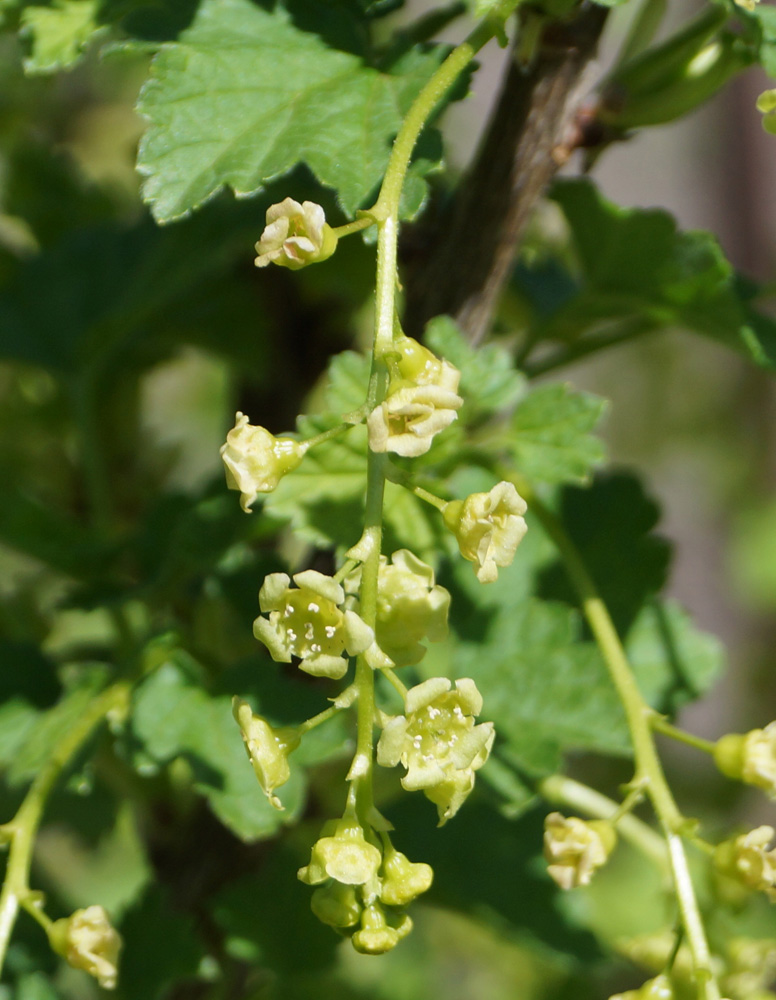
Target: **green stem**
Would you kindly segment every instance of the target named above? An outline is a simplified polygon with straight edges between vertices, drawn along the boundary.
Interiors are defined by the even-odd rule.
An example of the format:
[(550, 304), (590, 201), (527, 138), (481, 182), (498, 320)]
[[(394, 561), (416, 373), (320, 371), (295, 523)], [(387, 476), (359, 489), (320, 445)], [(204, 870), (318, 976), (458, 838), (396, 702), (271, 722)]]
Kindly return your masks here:
[(355, 425), (351, 423), (343, 423), (302, 442), (305, 446), (305, 451), (309, 449), (341, 435), (352, 428)]
[[(655, 332), (660, 328), (651, 320), (640, 318), (619, 322), (612, 331), (593, 337), (583, 338), (572, 346), (559, 349), (548, 356), (534, 362), (527, 360), (528, 351), (523, 354), (522, 363), (518, 365), (529, 378), (535, 378), (570, 364), (596, 352), (628, 342), (646, 334)], [(530, 344), (529, 350), (544, 338), (540, 336)]]
[(677, 741), (709, 754), (713, 755), (715, 752), (716, 744), (712, 742), (674, 726), (663, 717), (655, 713), (651, 718), (650, 722), (652, 729)]
[(635, 783), (641, 783), (650, 799), (667, 841), (674, 888), (699, 987), (699, 996), (705, 1000), (720, 1000), (719, 988), (711, 963), (710, 953), (686, 858), (681, 832), (685, 824), (668, 785), (654, 744), (651, 722), (654, 712), (643, 699), (608, 611), (584, 565), (579, 553), (557, 517), (540, 501), (527, 484), (512, 477), (518, 489), (558, 549), (574, 587), (624, 709), (631, 737), (636, 765)]
[(367, 215), (357, 219), (353, 222), (332, 229), (337, 238), (341, 238), (365, 229), (375, 224), (375, 219)]
[(61, 773), (95, 728), (109, 713), (127, 708), (130, 687), (124, 683), (118, 683), (94, 698), (72, 727), (55, 746), (50, 756), (36, 776), (15, 816), (4, 828), (11, 837), (7, 868), (0, 898), (0, 971), (2, 966), (20, 905), (27, 909), (30, 898), (29, 877), (34, 843), (47, 798)]
[(380, 672), (382, 673), (400, 695), (405, 702), (408, 690), (392, 668), (383, 668)]
[(613, 821), (619, 832), (645, 854), (663, 871), (668, 870), (668, 858), (665, 841), (654, 830), (641, 820), (631, 814), (620, 815), (621, 809), (619, 804), (588, 786), (562, 775), (553, 775), (539, 783), (539, 792), (547, 800), (555, 804), (569, 806), (595, 818)]
[[(414, 146), (422, 129), (441, 98), (480, 48), (494, 35), (494, 23), (485, 22), (447, 57), (418, 95), (404, 120), (394, 143), (377, 203), (366, 215), (378, 225), (375, 303), (375, 329), (368, 405), (371, 410), (384, 400), (388, 386), (388, 372), (384, 358), (392, 349), (396, 321), (395, 305), (397, 280), (398, 213), (402, 189)], [(378, 577), (382, 538), (382, 519), (387, 463), (387, 455), (375, 452), (369, 447), (364, 530), (358, 551), (364, 552), (361, 571), (360, 614), (368, 626), (375, 628), (377, 612)], [(355, 683), (358, 690), (356, 752), (349, 774), (352, 783), (349, 804), (354, 800), (361, 823), (367, 826), (373, 807), (372, 773), (374, 749), (375, 683), (374, 672), (363, 654), (357, 658)]]
[(407, 488), (415, 495), (436, 508), (441, 511), (447, 505), (447, 501), (440, 498), (419, 486), (408, 486)]

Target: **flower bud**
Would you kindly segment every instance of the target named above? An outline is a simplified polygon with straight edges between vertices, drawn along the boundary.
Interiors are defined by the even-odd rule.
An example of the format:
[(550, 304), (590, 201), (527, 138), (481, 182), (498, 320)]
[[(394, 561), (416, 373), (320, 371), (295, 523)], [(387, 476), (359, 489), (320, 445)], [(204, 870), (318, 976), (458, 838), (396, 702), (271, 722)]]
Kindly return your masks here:
[(525, 501), (521, 498), (513, 484), (501, 481), (488, 493), (476, 493), (469, 496), (463, 501), (453, 501), (446, 504), (442, 511), (445, 524), (456, 536), (462, 556), (473, 563), (478, 580), (484, 584), (497, 580), (498, 568), (511, 565), (517, 547), (527, 529), (523, 515), (527, 508)]
[(364, 909), (361, 920), (362, 928), (353, 935), (352, 942), (355, 949), (363, 954), (383, 954), (395, 947), (398, 942), (412, 930), (412, 922), (409, 917), (405, 915), (400, 918), (397, 926), (390, 926), (386, 920), (385, 914), (379, 904), (374, 904)]
[(765, 892), (772, 900), (776, 900), (776, 850), (765, 850), (774, 837), (774, 829), (769, 826), (761, 826), (744, 835), (725, 841), (718, 845), (714, 853), (714, 865), (719, 872), (752, 890)]
[[(446, 589), (435, 584), (434, 570), (408, 550), (402, 549), (392, 554), (390, 564), (385, 556), (380, 556), (377, 608), (375, 628), (377, 646), (388, 660), (367, 656), (374, 666), (404, 666), (417, 663), (425, 656), (426, 648), (421, 640), (440, 641), (447, 637), (450, 594)], [(355, 594), (360, 590), (361, 570), (359, 566), (345, 581), (346, 591)]]
[(412, 338), (402, 337), (393, 346), (398, 355), (385, 400), (372, 411), (367, 420), (370, 449), (375, 452), (392, 452), (407, 457), (415, 457), (428, 452), (434, 436), (453, 422), (463, 401), (457, 392), (461, 374), (454, 366), (438, 358)]
[(316, 262), (324, 261), (335, 252), (337, 244), (337, 236), (326, 222), (323, 208), (318, 204), (306, 201), (301, 205), (289, 197), (282, 202), (271, 206), (266, 213), (266, 227), (255, 248), (258, 255), (255, 261), (256, 267), (266, 267), (270, 262), (295, 270)]
[(359, 923), (363, 907), (360, 902), (353, 886), (334, 881), (327, 885), (317, 888), (313, 893), (311, 899), (311, 908), (316, 917), (323, 923), (336, 928), (345, 928), (352, 927)]
[(300, 669), (313, 675), (339, 679), (347, 670), (347, 656), (364, 652), (374, 642), (374, 633), (354, 611), (340, 609), (346, 598), (343, 588), (331, 578), (312, 569), (293, 575), (298, 589), (289, 588), (290, 578), (285, 573), (274, 573), (265, 578), (259, 596), (260, 610), (270, 613), (268, 618), (260, 617), (254, 621), (254, 636), (265, 645), (276, 662), (291, 662), (293, 656), (300, 659)]
[(408, 770), (401, 782), (406, 790), (423, 790), (427, 797), (437, 805), (441, 826), (457, 812), (474, 785), (474, 772), (483, 766), (489, 755), (494, 739), (493, 723), (475, 724), (474, 718), (482, 709), (482, 699), (473, 680), (467, 678), (456, 681), (456, 689), (451, 691), (451, 681), (446, 678), (432, 678), (408, 690), (405, 703), (406, 716), (395, 716), (388, 721), (378, 742), (377, 759), (381, 766), (392, 767), (400, 763)]
[(279, 810), (284, 808), (278, 797), (273, 794), (275, 789), (286, 783), (291, 775), (287, 756), (298, 747), (300, 740), (299, 732), (290, 726), (275, 730), (260, 716), (254, 715), (249, 704), (236, 697), (233, 700), (233, 715), (240, 728), (245, 748), (261, 787), (273, 807)]
[[(382, 853), (379, 848), (368, 842), (360, 825), (355, 820), (343, 819), (336, 824), (332, 834), (319, 839), (313, 847), (309, 865), (299, 870), (298, 875), (300, 880), (313, 885), (321, 883), (330, 878), (345, 885), (363, 885), (375, 877), (382, 862)], [(323, 831), (329, 832), (330, 828)]]
[(631, 990), (612, 996), (609, 1000), (674, 1000), (675, 993), (670, 980), (664, 973), (644, 983), (638, 990)]
[(544, 847), (544, 856), (548, 864), (548, 873), (562, 889), (570, 889), (589, 884), (595, 870), (604, 864), (616, 844), (616, 835), (613, 825), (607, 821), (586, 821), (576, 817), (566, 817), (554, 811), (545, 818)]
[(380, 896), (381, 903), (392, 906), (405, 906), (418, 896), (429, 889), (433, 880), (433, 869), (426, 863), (413, 863), (402, 853), (393, 850), (384, 856), (383, 867), (383, 878)]
[(103, 989), (112, 989), (116, 987), (118, 958), (122, 943), (121, 937), (111, 925), (103, 906), (94, 905), (76, 911), (69, 917), (54, 922), (49, 933), (49, 941), (54, 951), (63, 956), (71, 966), (85, 971), (94, 977)]
[(268, 493), (275, 489), (283, 476), (294, 469), (301, 461), (308, 445), (290, 438), (277, 438), (262, 427), (249, 425), (247, 416), (237, 411), (235, 426), (228, 432), (225, 444), (221, 446), (220, 453), (225, 466), (227, 487), (241, 492), (240, 504), (244, 511), (248, 512), (260, 493)]
[(717, 741), (714, 751), (714, 760), (720, 771), (728, 777), (763, 789), (770, 799), (776, 799), (776, 722), (772, 722), (763, 729), (755, 729), (746, 734), (728, 734)]

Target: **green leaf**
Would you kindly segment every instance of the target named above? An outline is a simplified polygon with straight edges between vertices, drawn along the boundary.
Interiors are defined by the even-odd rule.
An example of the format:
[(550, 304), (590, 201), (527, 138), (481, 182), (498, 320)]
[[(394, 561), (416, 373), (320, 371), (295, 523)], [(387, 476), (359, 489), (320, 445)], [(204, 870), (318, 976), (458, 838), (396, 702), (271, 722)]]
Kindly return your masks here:
[[(661, 590), (666, 581), (671, 555), (670, 543), (652, 532), (659, 520), (660, 509), (657, 503), (646, 495), (639, 480), (631, 474), (619, 472), (598, 476), (589, 488), (569, 486), (562, 493), (559, 514), (566, 531), (576, 546), (587, 569), (598, 589), (621, 636), (625, 636), (646, 602)], [(543, 596), (577, 605), (578, 597), (571, 587), (564, 567), (558, 562), (541, 572), (539, 593)]]
[(512, 406), (525, 391), (525, 378), (515, 370), (514, 363), (509, 352), (495, 342), (475, 350), (470, 346), (453, 320), (446, 316), (440, 316), (430, 321), (426, 328), (424, 342), (436, 353), (457, 367), (461, 373), (460, 391), (465, 401), (461, 419), (466, 422), (467, 414), (491, 414)]
[(390, 76), (369, 68), (353, 55), (328, 48), (318, 37), (297, 29), (280, 6), (271, 13), (245, 0), (204, 0), (192, 25), (177, 42), (164, 47), (154, 59), (150, 77), (142, 89), (138, 110), (150, 120), (139, 150), (138, 168), (146, 177), (144, 195), (158, 221), (166, 222), (185, 216), (228, 185), (240, 197), (258, 193), (267, 182), (303, 160), (322, 183), (335, 188), (345, 212), (352, 213), (380, 181), (388, 159), (389, 145), (410, 103), (437, 65), (439, 54), (432, 52), (413, 60), (404, 76)]
[(42, 74), (70, 68), (79, 60), (84, 50), (99, 29), (96, 17), (99, 0), (58, 0), (52, 7), (30, 6), (24, 8), (21, 14), (24, 35), (32, 36), (32, 54), (24, 60), (25, 71), (30, 74)]
[[(712, 233), (700, 231), (680, 232), (673, 217), (663, 210), (622, 209), (605, 199), (587, 178), (556, 182), (550, 196), (561, 208), (570, 226), (572, 242), (577, 256), (576, 294), (565, 293), (551, 313), (542, 315), (542, 301), (537, 301), (533, 338), (576, 342), (586, 334), (606, 342), (607, 336), (619, 333), (631, 335), (677, 325), (714, 339), (743, 354), (762, 367), (776, 368), (776, 353), (773, 336), (761, 341), (758, 335), (758, 313), (745, 309), (733, 270)], [(535, 289), (524, 281), (518, 269), (516, 281), (530, 298)]]
[(120, 973), (121, 995), (129, 1000), (157, 1000), (166, 995), (171, 984), (195, 976), (204, 950), (199, 941), (194, 919), (168, 900), (167, 894), (160, 885), (152, 885), (139, 904), (127, 913), (119, 928), (125, 942)]
[(66, 693), (52, 709), (40, 715), (32, 726), (26, 728), (24, 736), (16, 746), (13, 757), (7, 770), (7, 780), (12, 787), (24, 784), (33, 778), (48, 758), (57, 741), (76, 723), (102, 684), (102, 677), (95, 674), (88, 677), (83, 683)]
[(329, 364), (326, 376), (327, 382), (325, 401), (329, 410), (339, 415), (357, 410), (364, 404), (367, 394), (370, 373), (371, 361), (366, 355), (352, 351), (344, 351), (334, 356)]
[(602, 462), (605, 456), (602, 442), (590, 433), (596, 427), (607, 405), (605, 400), (589, 394), (575, 391), (567, 384), (553, 384), (533, 390), (518, 404), (511, 421), (511, 432), (507, 444), (518, 472), (531, 482), (555, 483), (582, 481), (588, 478), (594, 466)]
[(133, 703), (132, 730), (150, 758), (161, 765), (183, 755), (193, 767), (195, 788), (207, 798), (215, 815), (241, 839), (249, 842), (270, 836), (301, 808), (302, 784), (299, 774), (292, 769), (292, 778), (282, 791), (282, 798), (288, 809), (285, 814), (273, 809), (260, 789), (245, 752), (239, 730), (232, 716), (231, 700), (228, 696), (212, 697), (203, 689), (189, 682), (179, 666), (171, 661), (158, 668), (138, 689)]
[(595, 646), (582, 641), (579, 614), (565, 606), (531, 599), (514, 603), (505, 599), (497, 614), (488, 623), (483, 643), (462, 642), (451, 654), (455, 677), (473, 677), (484, 698), (483, 718), (492, 719), (502, 740), (508, 741), (509, 757), (527, 774), (548, 774), (560, 768), (564, 750), (591, 750), (622, 754), (628, 752), (627, 728), (621, 707)]
[(695, 628), (688, 614), (673, 601), (654, 601), (645, 605), (628, 633), (626, 651), (643, 695), (651, 705), (660, 711), (673, 714), (685, 703), (695, 700), (708, 690), (723, 672), (725, 661), (724, 649), (717, 638)]

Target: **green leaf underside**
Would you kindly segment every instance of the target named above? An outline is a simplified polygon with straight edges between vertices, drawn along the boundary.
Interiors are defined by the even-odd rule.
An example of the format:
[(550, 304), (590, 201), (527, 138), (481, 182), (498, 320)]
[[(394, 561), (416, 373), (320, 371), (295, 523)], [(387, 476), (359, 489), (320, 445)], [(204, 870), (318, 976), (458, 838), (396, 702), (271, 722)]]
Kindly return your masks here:
[(176, 665), (170, 662), (161, 667), (138, 689), (134, 702), (132, 721), (133, 731), (152, 760), (162, 764), (184, 755), (192, 765), (197, 789), (205, 796), (217, 817), (238, 836), (248, 842), (272, 835), (285, 819), (297, 812), (301, 805), (302, 791), (300, 776), (292, 771), (292, 778), (280, 792), (289, 812), (281, 813), (271, 807), (259, 786), (244, 749), (239, 730), (232, 716), (230, 698), (225, 696), (213, 698), (204, 690), (189, 683)]
[(735, 274), (713, 235), (702, 231), (680, 231), (670, 213), (654, 209), (623, 209), (606, 200), (588, 179), (556, 181), (550, 196), (560, 206), (569, 224), (579, 272), (552, 304), (542, 295), (544, 275), (549, 276), (554, 266), (552, 259), (537, 268), (521, 264), (515, 276), (518, 285), (531, 301), (536, 313), (536, 333), (540, 339), (575, 342), (584, 336), (629, 330), (630, 323), (635, 333), (676, 326), (707, 336), (743, 354), (761, 367), (776, 368), (776, 338), (767, 318), (748, 307), (737, 286)]
[(138, 109), (150, 122), (140, 147), (137, 169), (147, 176), (143, 193), (159, 223), (183, 217), (228, 185), (238, 197), (258, 193), (266, 182), (304, 161), (322, 183), (335, 188), (345, 212), (352, 213), (380, 181), (388, 157), (390, 140), (397, 131), (409, 103), (436, 66), (440, 57), (433, 52), (412, 61), (405, 76), (390, 76), (365, 66), (357, 57), (330, 49), (316, 36), (297, 30), (282, 10), (269, 13), (245, 0), (204, 0), (191, 27), (174, 43), (164, 46), (153, 62), (151, 76), (142, 89)]

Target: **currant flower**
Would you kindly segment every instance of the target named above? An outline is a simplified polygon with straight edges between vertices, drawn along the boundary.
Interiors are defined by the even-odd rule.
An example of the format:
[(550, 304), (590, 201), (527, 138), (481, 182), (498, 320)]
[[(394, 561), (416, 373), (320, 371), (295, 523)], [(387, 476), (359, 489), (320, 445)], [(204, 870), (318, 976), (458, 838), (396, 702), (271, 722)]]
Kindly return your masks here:
[(421, 862), (413, 863), (403, 854), (394, 849), (384, 852), (380, 901), (387, 905), (399, 907), (405, 906), (430, 888), (433, 880), (433, 870), (430, 865)]
[(331, 879), (344, 885), (363, 885), (375, 878), (382, 862), (382, 851), (365, 838), (363, 829), (354, 819), (345, 818), (324, 825), (323, 835), (313, 847), (309, 864), (298, 871), (298, 878), (307, 884), (317, 885)]
[(358, 897), (356, 888), (352, 885), (330, 880), (329, 884), (320, 886), (314, 890), (311, 899), (311, 908), (315, 916), (323, 923), (335, 928), (345, 929), (354, 927), (360, 922), (363, 906)]
[(255, 261), (256, 267), (264, 267), (271, 263), (297, 270), (310, 264), (326, 260), (336, 251), (337, 236), (326, 222), (323, 207), (308, 200), (300, 204), (290, 197), (280, 203), (270, 206), (266, 214), (266, 227), (255, 248), (258, 255)]
[(374, 955), (383, 954), (395, 947), (411, 930), (413, 925), (411, 919), (405, 915), (400, 916), (395, 926), (390, 924), (383, 909), (377, 902), (364, 908), (361, 919), (361, 928), (353, 934), (352, 943), (355, 949), (361, 953)]
[(467, 678), (456, 681), (453, 691), (450, 679), (437, 677), (428, 680), (410, 689), (405, 700), (406, 714), (389, 719), (382, 732), (377, 749), (377, 759), (380, 766), (393, 767), (400, 763), (407, 769), (402, 781), (403, 788), (411, 791), (420, 790), (437, 805), (441, 826), (456, 813), (474, 786), (476, 771), (484, 765), (489, 755), (495, 735), (492, 722), (475, 725), (474, 717), (482, 710), (482, 699), (473, 680)]
[(644, 983), (638, 990), (630, 990), (620, 994), (613, 995), (609, 1000), (673, 1000), (675, 993), (669, 977), (664, 973)]
[(225, 444), (221, 446), (220, 453), (225, 466), (227, 487), (241, 492), (240, 504), (243, 510), (248, 512), (260, 493), (268, 493), (275, 489), (283, 476), (298, 466), (307, 450), (306, 443), (283, 437), (277, 438), (263, 427), (250, 425), (246, 415), (237, 411), (234, 427), (228, 432)]
[(771, 900), (776, 900), (776, 850), (766, 850), (774, 837), (774, 829), (769, 826), (761, 826), (748, 833), (726, 841), (717, 846), (714, 855), (714, 864), (717, 870), (752, 890), (765, 892)]
[(726, 776), (763, 789), (770, 799), (776, 799), (776, 722), (772, 722), (763, 729), (756, 729), (744, 734), (729, 734), (723, 737), (716, 743), (714, 751), (714, 760), (720, 771)]
[(287, 782), (290, 776), (288, 756), (300, 744), (300, 736), (297, 730), (291, 727), (275, 729), (263, 718), (253, 713), (251, 707), (247, 702), (235, 697), (233, 701), (233, 715), (240, 728), (246, 751), (260, 785), (271, 805), (278, 810), (284, 809), (280, 800), (273, 791)]
[(393, 346), (397, 356), (385, 400), (371, 412), (367, 420), (369, 447), (376, 452), (392, 452), (407, 457), (415, 457), (428, 452), (435, 435), (450, 425), (456, 418), (463, 401), (457, 392), (461, 374), (454, 366), (438, 358), (412, 338), (402, 337)]
[(546, 816), (544, 836), (544, 856), (548, 864), (548, 873), (561, 888), (570, 889), (589, 884), (595, 871), (605, 863), (616, 843), (616, 833), (611, 823), (604, 821), (586, 821), (576, 817), (566, 817), (556, 811)]
[[(763, 114), (762, 125), (764, 130), (771, 134), (776, 134), (776, 89), (771, 89), (763, 92), (757, 99), (756, 104), (757, 110)], [(742, 3), (741, 0), (735, 0), (748, 9), (753, 11), (755, 4), (755, 0), (750, 0)]]
[(85, 971), (95, 978), (103, 989), (114, 989), (116, 985), (118, 958), (122, 943), (121, 937), (111, 924), (104, 908), (98, 904), (75, 911), (71, 916), (54, 922), (49, 933), (49, 940), (53, 950), (64, 957), (69, 965)]
[(474, 493), (462, 501), (452, 501), (446, 504), (442, 510), (445, 524), (457, 539), (462, 556), (474, 564), (478, 580), (483, 583), (493, 582), (497, 579), (499, 567), (506, 567), (512, 563), (517, 547), (528, 529), (523, 516), (528, 507), (512, 483), (500, 482), (487, 493)]
[(293, 576), (296, 588), (291, 588), (289, 575), (276, 572), (265, 578), (258, 597), (261, 611), (269, 614), (268, 618), (260, 617), (254, 620), (254, 636), (265, 645), (276, 662), (291, 662), (293, 656), (300, 659), (299, 668), (310, 674), (337, 679), (343, 676), (347, 668), (347, 656), (364, 652), (374, 642), (374, 633), (354, 611), (340, 609), (346, 598), (342, 586), (330, 577), (313, 570), (306, 570)]
[[(426, 650), (422, 640), (441, 641), (447, 636), (450, 595), (446, 589), (436, 584), (433, 568), (418, 558), (409, 550), (403, 549), (392, 553), (390, 564), (385, 556), (380, 557), (375, 635), (377, 648), (367, 652), (367, 658), (373, 666), (403, 666), (417, 663), (425, 656)], [(348, 593), (357, 594), (360, 588), (361, 572), (360, 566), (346, 578), (344, 585)]]

